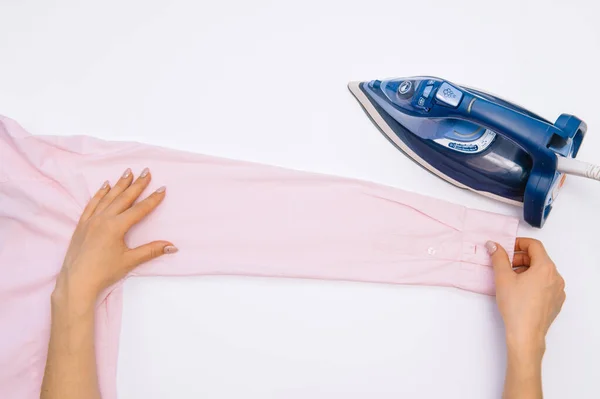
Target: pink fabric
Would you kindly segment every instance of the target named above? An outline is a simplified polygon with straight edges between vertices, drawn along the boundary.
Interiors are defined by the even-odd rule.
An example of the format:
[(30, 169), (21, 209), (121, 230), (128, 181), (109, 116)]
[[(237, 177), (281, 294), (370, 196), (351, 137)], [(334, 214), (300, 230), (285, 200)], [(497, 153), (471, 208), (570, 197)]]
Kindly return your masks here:
[[(88, 137), (32, 137), (11, 119), (0, 119), (0, 398), (38, 398), (45, 363), (50, 321), (49, 298), (71, 236), (83, 207), (107, 177), (115, 179), (129, 166), (138, 173), (148, 165), (153, 175), (152, 190), (165, 183), (168, 187), (166, 200), (157, 211), (130, 232), (127, 239), (132, 246), (156, 239), (170, 239), (180, 248), (179, 253), (158, 259), (137, 269), (133, 275), (236, 275), (326, 279), (446, 286), (492, 295), (494, 290), (490, 260), (483, 246), (488, 238), (497, 241), (510, 251), (514, 245), (518, 221), (513, 218), (471, 209), (398, 189), (356, 180), (301, 172), (177, 151), (135, 143), (107, 142)], [(97, 315), (97, 359), (103, 399), (116, 399), (116, 370), (122, 301), (121, 285), (116, 285), (99, 300)]]

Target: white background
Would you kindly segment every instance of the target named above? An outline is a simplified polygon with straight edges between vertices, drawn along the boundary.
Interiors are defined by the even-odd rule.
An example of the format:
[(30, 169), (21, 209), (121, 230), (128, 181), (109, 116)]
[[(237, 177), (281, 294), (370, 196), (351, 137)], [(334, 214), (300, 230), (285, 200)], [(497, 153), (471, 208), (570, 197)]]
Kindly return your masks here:
[[(520, 210), (459, 190), (430, 175), (403, 156), (379, 134), (346, 89), (347, 81), (428, 74), (485, 89), (520, 103), (552, 120), (563, 112), (574, 113), (588, 122), (589, 130), (579, 157), (600, 162), (600, 115), (599, 108), (600, 32), (599, 6), (595, 0), (495, 1), (273, 1), (266, 0), (186, 1), (0, 1), (0, 113), (13, 118), (34, 134), (88, 134), (108, 139), (140, 141), (216, 155), (367, 179), (505, 214), (520, 215)], [(224, 278), (130, 278), (126, 287), (117, 384), (121, 398), (500, 398), (505, 362), (502, 324), (492, 298), (452, 289), (291, 280)], [(567, 281), (567, 303), (549, 334), (543, 374), (546, 398), (598, 398), (600, 366), (600, 260), (598, 239), (600, 184), (572, 177), (567, 183), (546, 226), (540, 231), (521, 226), (520, 233), (542, 239)]]

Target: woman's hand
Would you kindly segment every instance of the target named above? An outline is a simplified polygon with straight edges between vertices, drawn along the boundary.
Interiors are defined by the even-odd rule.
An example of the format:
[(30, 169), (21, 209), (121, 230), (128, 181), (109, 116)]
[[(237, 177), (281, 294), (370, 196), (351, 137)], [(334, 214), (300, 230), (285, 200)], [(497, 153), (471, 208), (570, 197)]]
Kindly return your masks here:
[(90, 201), (84, 211), (75, 230), (53, 293), (51, 303), (52, 322), (46, 367), (40, 397), (44, 399), (91, 398), (100, 399), (97, 377), (94, 341), (95, 319), (95, 305), (98, 294), (127, 275), (131, 270), (140, 264), (166, 253), (172, 253), (178, 250), (168, 241), (156, 241), (131, 250), (125, 243), (124, 237), (129, 229), (144, 218), (162, 202), (165, 196), (165, 188), (161, 187), (141, 202), (134, 203), (151, 181), (150, 173), (146, 167), (135, 182), (129, 168), (112, 189), (107, 181)]
[(542, 359), (545, 349), (545, 337), (550, 326), (560, 311), (565, 300), (564, 281), (541, 243), (535, 239), (517, 238), (514, 259), (512, 266), (505, 250), (496, 243), (488, 242), (486, 246), (491, 255), (494, 268), (496, 288), (496, 300), (505, 325), (507, 349), (507, 371), (503, 399), (538, 399), (542, 397), (541, 367)]
[(90, 201), (84, 211), (75, 230), (57, 281), (55, 296), (67, 293), (71, 297), (75, 297), (80, 304), (87, 306), (93, 306), (100, 292), (124, 277), (138, 265), (164, 254), (177, 252), (177, 248), (167, 241), (157, 241), (132, 249), (128, 248), (123, 238), (131, 227), (143, 219), (159, 205), (165, 197), (165, 187), (160, 188), (143, 200), (135, 204), (134, 203), (152, 180), (147, 167), (135, 182), (129, 168), (112, 189), (107, 181)]
[(540, 241), (527, 238), (517, 238), (513, 264), (511, 265), (505, 250), (500, 246), (494, 243), (488, 243), (488, 249), (491, 253), (495, 274), (497, 304), (505, 323), (507, 343), (521, 346), (525, 345), (542, 351), (545, 347), (545, 336), (550, 326), (560, 311), (565, 299), (565, 283)]

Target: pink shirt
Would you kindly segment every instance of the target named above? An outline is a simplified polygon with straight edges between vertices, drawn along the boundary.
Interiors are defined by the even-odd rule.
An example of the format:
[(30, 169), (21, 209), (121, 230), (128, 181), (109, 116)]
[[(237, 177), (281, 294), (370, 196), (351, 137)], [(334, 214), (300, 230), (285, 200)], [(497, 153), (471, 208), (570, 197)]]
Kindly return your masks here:
[[(163, 184), (168, 187), (166, 200), (157, 210), (129, 233), (127, 240), (132, 247), (156, 239), (169, 239), (181, 250), (177, 254), (160, 258), (138, 268), (132, 275), (235, 275), (346, 280), (388, 283), (450, 286), (490, 295), (494, 293), (493, 275), (484, 245), (487, 239), (497, 241), (512, 254), (518, 222), (515, 218), (472, 209), (390, 187), (357, 180), (307, 173), (183, 152), (136, 143), (108, 142), (85, 136), (71, 137), (31, 136), (12, 120), (0, 116), (0, 374), (0, 398), (38, 398), (45, 365), (50, 323), (49, 299), (73, 230), (86, 203), (107, 178), (117, 179), (128, 166), (138, 173), (147, 165), (154, 177), (148, 192)], [(116, 369), (121, 315), (122, 287), (118, 284), (106, 292), (98, 301), (96, 347), (100, 387), (104, 399), (116, 399)]]

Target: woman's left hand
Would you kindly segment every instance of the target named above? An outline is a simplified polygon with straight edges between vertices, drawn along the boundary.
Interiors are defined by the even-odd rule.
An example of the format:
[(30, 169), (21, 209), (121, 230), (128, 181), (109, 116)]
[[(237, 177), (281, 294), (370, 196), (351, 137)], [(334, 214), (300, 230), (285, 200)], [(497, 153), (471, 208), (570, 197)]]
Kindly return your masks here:
[(112, 189), (107, 181), (89, 202), (82, 215), (74, 233), (58, 278), (54, 295), (68, 294), (71, 298), (75, 297), (80, 304), (89, 307), (94, 305), (98, 296), (103, 290), (121, 279), (137, 266), (161, 255), (177, 252), (177, 248), (167, 241), (157, 241), (131, 249), (127, 247), (124, 237), (128, 230), (159, 206), (165, 197), (166, 189), (162, 187), (140, 202), (134, 203), (151, 181), (151, 176), (147, 167), (134, 182), (131, 170), (128, 168)]

